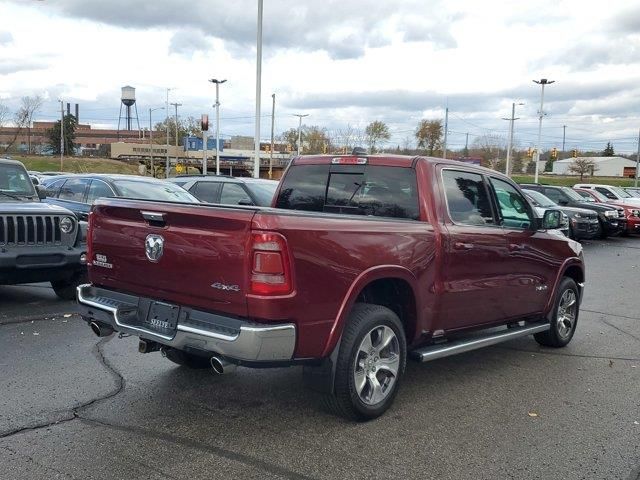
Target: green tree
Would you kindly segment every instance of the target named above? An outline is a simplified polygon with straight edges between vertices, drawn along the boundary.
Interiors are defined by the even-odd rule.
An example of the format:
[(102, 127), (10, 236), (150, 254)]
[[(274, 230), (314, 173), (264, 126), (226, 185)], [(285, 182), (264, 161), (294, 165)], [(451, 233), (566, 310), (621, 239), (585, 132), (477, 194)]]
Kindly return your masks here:
[[(287, 130), (278, 136), (278, 140), (287, 144), (291, 146), (292, 151), (297, 151), (298, 134), (298, 130), (296, 128), (292, 128)], [(304, 143), (304, 131), (302, 131), (301, 134), (302, 143)]]
[[(77, 122), (75, 116), (69, 114), (64, 116), (64, 155), (73, 155), (74, 151), (75, 132), (77, 127)], [(60, 120), (59, 119), (52, 128), (48, 130), (49, 145), (52, 147), (54, 154), (60, 154), (60, 139), (61, 135), (60, 128)]]
[(614, 156), (614, 149), (611, 143), (609, 142), (607, 142), (607, 144), (603, 152), (602, 153), (603, 156), (608, 157)]
[(318, 126), (305, 126), (303, 129), (303, 152), (307, 154), (315, 154), (326, 153), (331, 150), (330, 141), (326, 129)]
[(424, 148), (427, 150), (429, 157), (433, 155), (436, 148), (440, 146), (443, 133), (442, 120), (421, 120), (418, 125), (415, 134), (419, 148)]
[(372, 122), (366, 127), (365, 132), (370, 153), (375, 153), (376, 149), (376, 143), (383, 140), (390, 140), (390, 135), (389, 130), (387, 126), (384, 122), (376, 120)]
[[(176, 122), (175, 117), (169, 117), (169, 118), (155, 124), (154, 129), (154, 142), (160, 144), (166, 143), (166, 127), (168, 122), (169, 128), (169, 145), (176, 145)], [(201, 137), (200, 120), (193, 117), (178, 118), (178, 145), (181, 145), (182, 139), (186, 136), (196, 136)], [(215, 135), (215, 124), (212, 132), (210, 124), (209, 136)], [(159, 135), (155, 132), (162, 132), (163, 134)]]

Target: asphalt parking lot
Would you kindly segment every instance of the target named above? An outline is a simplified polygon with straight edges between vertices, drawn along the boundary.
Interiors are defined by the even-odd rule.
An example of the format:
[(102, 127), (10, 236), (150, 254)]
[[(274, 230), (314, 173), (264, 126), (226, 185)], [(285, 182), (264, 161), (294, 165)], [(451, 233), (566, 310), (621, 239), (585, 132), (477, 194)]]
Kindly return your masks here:
[(563, 351), (540, 348), (531, 337), (425, 364), (411, 363), (394, 407), (382, 418), (365, 424), (349, 423), (326, 412), (314, 393), (303, 388), (300, 368), (255, 371), (241, 368), (231, 375), (216, 376), (207, 371), (191, 371), (175, 366), (158, 354), (138, 355), (136, 338), (97, 338), (73, 312), (73, 304), (58, 301), (47, 286), (0, 287), (0, 479), (163, 479), (302, 478), (573, 479), (640, 479), (640, 238), (616, 239), (585, 243), (588, 281), (576, 337)]

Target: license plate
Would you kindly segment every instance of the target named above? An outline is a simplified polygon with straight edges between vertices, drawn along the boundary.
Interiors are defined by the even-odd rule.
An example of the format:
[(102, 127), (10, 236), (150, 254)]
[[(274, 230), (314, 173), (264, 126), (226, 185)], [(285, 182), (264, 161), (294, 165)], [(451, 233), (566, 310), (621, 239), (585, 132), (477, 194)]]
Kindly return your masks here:
[(180, 307), (175, 305), (153, 301), (150, 306), (146, 318), (143, 323), (144, 328), (165, 335), (171, 334), (176, 331), (180, 312)]

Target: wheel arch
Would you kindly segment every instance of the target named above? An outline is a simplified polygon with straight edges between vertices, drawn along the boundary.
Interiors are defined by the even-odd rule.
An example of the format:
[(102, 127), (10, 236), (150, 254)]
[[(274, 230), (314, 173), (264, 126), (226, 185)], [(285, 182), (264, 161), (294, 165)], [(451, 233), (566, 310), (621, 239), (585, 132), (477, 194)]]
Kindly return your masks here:
[(414, 340), (418, 331), (418, 314), (421, 310), (419, 304), (419, 297), (417, 293), (417, 280), (411, 271), (403, 267), (384, 265), (371, 268), (360, 274), (352, 284), (342, 302), (323, 352), (323, 357), (330, 355), (337, 345), (340, 338), (346, 321), (354, 305), (359, 302), (375, 304), (385, 306), (397, 314), (405, 328), (405, 335), (409, 344)]
[(582, 300), (585, 278), (585, 273), (583, 261), (579, 258), (575, 257), (566, 260), (560, 269), (555, 281), (544, 312), (546, 317), (551, 312), (556, 295), (558, 286), (562, 278), (567, 277), (573, 279), (577, 284), (580, 297)]

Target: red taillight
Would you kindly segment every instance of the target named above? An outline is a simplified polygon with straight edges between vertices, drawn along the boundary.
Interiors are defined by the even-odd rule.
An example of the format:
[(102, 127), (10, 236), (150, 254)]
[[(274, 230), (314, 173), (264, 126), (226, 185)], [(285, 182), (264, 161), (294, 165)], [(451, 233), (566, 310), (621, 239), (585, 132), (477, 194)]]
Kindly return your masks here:
[(91, 265), (94, 259), (93, 250), (93, 242), (92, 237), (93, 229), (94, 215), (91, 211), (88, 216), (88, 223), (86, 235), (87, 257), (87, 265)]
[(281, 234), (270, 232), (251, 232), (251, 251), (250, 293), (258, 295), (285, 295), (291, 293), (293, 287), (292, 283), (288, 249), (285, 238)]

